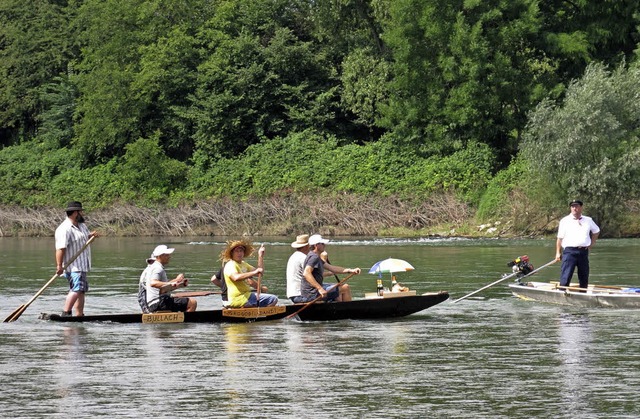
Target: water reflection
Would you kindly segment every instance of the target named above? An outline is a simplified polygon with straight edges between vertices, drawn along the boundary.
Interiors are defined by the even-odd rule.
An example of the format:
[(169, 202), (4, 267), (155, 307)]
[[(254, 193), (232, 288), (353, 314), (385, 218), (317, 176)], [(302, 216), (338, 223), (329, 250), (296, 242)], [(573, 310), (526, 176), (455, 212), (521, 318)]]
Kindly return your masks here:
[(63, 333), (62, 350), (58, 352), (58, 355), (61, 360), (68, 361), (85, 361), (87, 357), (85, 350), (87, 346), (87, 330), (82, 326), (70, 326), (63, 328)]
[(593, 360), (589, 350), (594, 339), (590, 318), (588, 313), (577, 314), (573, 313), (560, 313), (558, 319), (558, 351), (561, 362), (560, 368), (563, 386), (558, 391), (558, 397), (563, 398), (571, 411), (581, 410), (588, 404), (589, 400), (584, 390), (589, 384), (589, 373)]

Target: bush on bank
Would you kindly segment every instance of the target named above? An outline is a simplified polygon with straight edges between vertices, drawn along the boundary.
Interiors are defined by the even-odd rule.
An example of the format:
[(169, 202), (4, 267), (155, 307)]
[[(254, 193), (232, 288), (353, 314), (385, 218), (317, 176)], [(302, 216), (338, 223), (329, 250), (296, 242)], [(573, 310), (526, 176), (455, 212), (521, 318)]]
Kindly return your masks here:
[[(244, 153), (233, 158), (222, 158), (210, 169), (202, 171), (167, 157), (155, 139), (141, 139), (129, 145), (125, 155), (92, 167), (82, 168), (76, 162), (80, 160), (69, 149), (47, 150), (45, 145), (27, 143), (0, 150), (0, 197), (2, 205), (29, 208), (62, 208), (68, 200), (77, 199), (93, 210), (105, 210), (132, 206), (153, 211), (221, 201), (232, 207), (239, 202), (256, 204), (269, 201), (271, 207), (292, 205), (304, 206), (307, 199), (340, 201), (339, 207), (327, 210), (353, 214), (355, 225), (366, 222), (368, 214), (350, 206), (366, 201), (369, 208), (396, 206), (382, 210), (396, 214), (378, 225), (377, 233), (394, 229), (418, 229), (450, 222), (459, 226), (464, 218), (468, 218), (491, 177), (492, 153), (487, 146), (473, 143), (446, 158), (422, 157), (412, 151), (398, 148), (391, 139), (359, 145), (340, 145), (340, 139), (309, 130), (249, 147)], [(309, 225), (302, 215), (298, 220), (279, 219), (280, 227), (270, 226), (271, 232), (281, 232)], [(108, 229), (114, 234), (130, 234), (127, 228), (122, 226)], [(326, 222), (331, 226), (345, 221), (349, 217), (338, 217)], [(342, 231), (373, 232), (361, 227), (354, 229), (335, 227)], [(223, 217), (220, 222), (229, 224), (239, 222), (235, 217)], [(229, 225), (215, 230), (236, 231), (242, 229)], [(434, 214), (417, 214), (417, 207)], [(264, 218), (272, 217), (268, 209), (263, 208)], [(310, 217), (318, 217), (318, 212), (303, 213)], [(260, 214), (252, 206), (252, 218)], [(460, 211), (446, 206), (465, 208)], [(131, 218), (131, 222), (139, 221), (137, 216)]]
[(359, 145), (341, 145), (339, 139), (309, 130), (249, 147), (244, 153), (232, 158), (222, 158), (210, 169), (203, 171), (165, 156), (156, 139), (141, 139), (127, 146), (126, 155), (91, 167), (81, 168), (74, 152), (66, 148), (51, 151), (36, 143), (26, 143), (0, 150), (0, 198), (2, 204), (25, 206), (62, 206), (70, 199), (81, 199), (93, 208), (107, 207), (116, 202), (129, 202), (144, 206), (163, 204), (174, 205), (180, 203), (223, 197), (271, 196), (285, 191), (306, 192), (330, 196), (339, 193), (385, 196), (396, 195), (412, 199), (424, 199), (437, 192), (451, 191), (470, 204), (476, 205), (482, 192), (491, 178), (491, 168), (495, 159), (487, 145), (472, 143), (446, 158), (422, 157), (410, 150), (397, 148), (391, 139)]

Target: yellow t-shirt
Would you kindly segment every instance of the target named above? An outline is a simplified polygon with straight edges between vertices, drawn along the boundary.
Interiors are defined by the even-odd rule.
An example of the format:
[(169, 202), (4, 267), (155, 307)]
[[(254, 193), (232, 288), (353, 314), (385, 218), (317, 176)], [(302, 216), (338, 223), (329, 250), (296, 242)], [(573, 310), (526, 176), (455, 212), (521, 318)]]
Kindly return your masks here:
[(247, 303), (252, 290), (246, 281), (232, 281), (229, 276), (234, 273), (245, 273), (255, 269), (250, 265), (242, 260), (241, 264), (231, 260), (225, 264), (224, 271), (224, 279), (228, 289), (228, 299), (230, 307), (242, 307)]

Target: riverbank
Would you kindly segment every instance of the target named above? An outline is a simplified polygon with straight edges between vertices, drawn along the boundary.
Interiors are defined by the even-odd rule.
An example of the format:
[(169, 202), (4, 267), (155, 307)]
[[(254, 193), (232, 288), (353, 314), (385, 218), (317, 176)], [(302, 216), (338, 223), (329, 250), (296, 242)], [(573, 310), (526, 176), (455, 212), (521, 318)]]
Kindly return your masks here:
[[(498, 221), (477, 226), (473, 222), (473, 210), (450, 195), (444, 195), (417, 202), (404, 201), (396, 198), (367, 198), (351, 195), (329, 196), (276, 196), (264, 199), (238, 200), (222, 199), (177, 206), (140, 207), (130, 204), (119, 204), (109, 208), (93, 210), (85, 205), (87, 222), (90, 227), (107, 236), (206, 236), (210, 235), (233, 236), (243, 235), (254, 236), (294, 236), (302, 232), (318, 232), (330, 236), (469, 236), (496, 237), (510, 234), (508, 223)], [(64, 218), (64, 211), (58, 208), (35, 208), (3, 207), (0, 211), (0, 236), (52, 236), (57, 226)]]
[[(523, 227), (516, 213), (512, 219), (499, 219), (476, 222), (474, 209), (449, 194), (433, 196), (425, 200), (404, 200), (393, 197), (363, 197), (355, 195), (340, 194), (332, 196), (306, 196), (282, 195), (259, 199), (235, 200), (227, 198), (173, 206), (142, 207), (131, 204), (119, 204), (106, 208), (93, 210), (85, 203), (87, 225), (105, 236), (292, 236), (305, 232), (317, 232), (327, 236), (438, 237), (539, 237), (551, 234), (556, 230), (558, 218), (527, 216), (528, 224)], [(0, 237), (31, 236), (52, 236), (56, 228), (65, 216), (63, 209), (50, 207), (40, 208), (6, 207), (0, 207)], [(637, 236), (636, 223), (626, 223), (632, 227), (627, 236)]]

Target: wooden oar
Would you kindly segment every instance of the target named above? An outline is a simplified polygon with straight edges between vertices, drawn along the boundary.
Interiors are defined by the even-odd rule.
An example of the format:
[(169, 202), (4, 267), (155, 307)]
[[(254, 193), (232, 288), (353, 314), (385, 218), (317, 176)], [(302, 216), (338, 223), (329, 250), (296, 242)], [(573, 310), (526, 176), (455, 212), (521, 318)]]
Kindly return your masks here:
[[(45, 289), (49, 287), (55, 280), (58, 276), (57, 272), (28, 302), (20, 306), (5, 319), (4, 322), (12, 322), (18, 319), (32, 302), (43, 293)], [(63, 267), (63, 271), (82, 253), (97, 236), (91, 236), (82, 248), (68, 261), (67, 265)]]
[[(509, 275), (491, 283), (458, 299), (454, 300), (453, 303), (456, 303), (473, 295), (490, 287), (506, 280), (518, 274), (518, 272)], [(536, 269), (525, 275), (520, 278), (521, 279), (525, 278), (531, 275), (548, 266), (557, 262), (555, 259), (550, 262)]]
[(179, 282), (172, 282), (168, 283), (160, 288), (159, 291), (160, 294), (164, 294), (169, 293), (173, 290), (177, 288), (186, 287), (188, 284), (188, 279), (185, 278)]
[[(260, 299), (261, 287), (262, 273), (261, 271), (258, 275), (258, 279), (256, 293), (256, 307), (260, 308)], [(258, 268), (260, 268), (264, 269), (264, 242), (258, 252)]]
[(204, 296), (219, 294), (221, 294), (221, 291), (185, 291), (187, 292), (183, 292), (173, 293), (171, 295), (172, 297), (181, 298), (197, 297)]
[[(297, 315), (304, 310), (324, 297), (321, 296), (323, 295), (319, 295), (318, 297), (311, 301), (307, 303), (301, 308), (295, 312), (285, 317), (285, 319), (289, 319)], [(327, 293), (332, 290), (346, 282), (349, 279), (355, 275), (355, 273), (352, 273), (346, 277), (336, 284), (332, 286), (327, 289)]]

